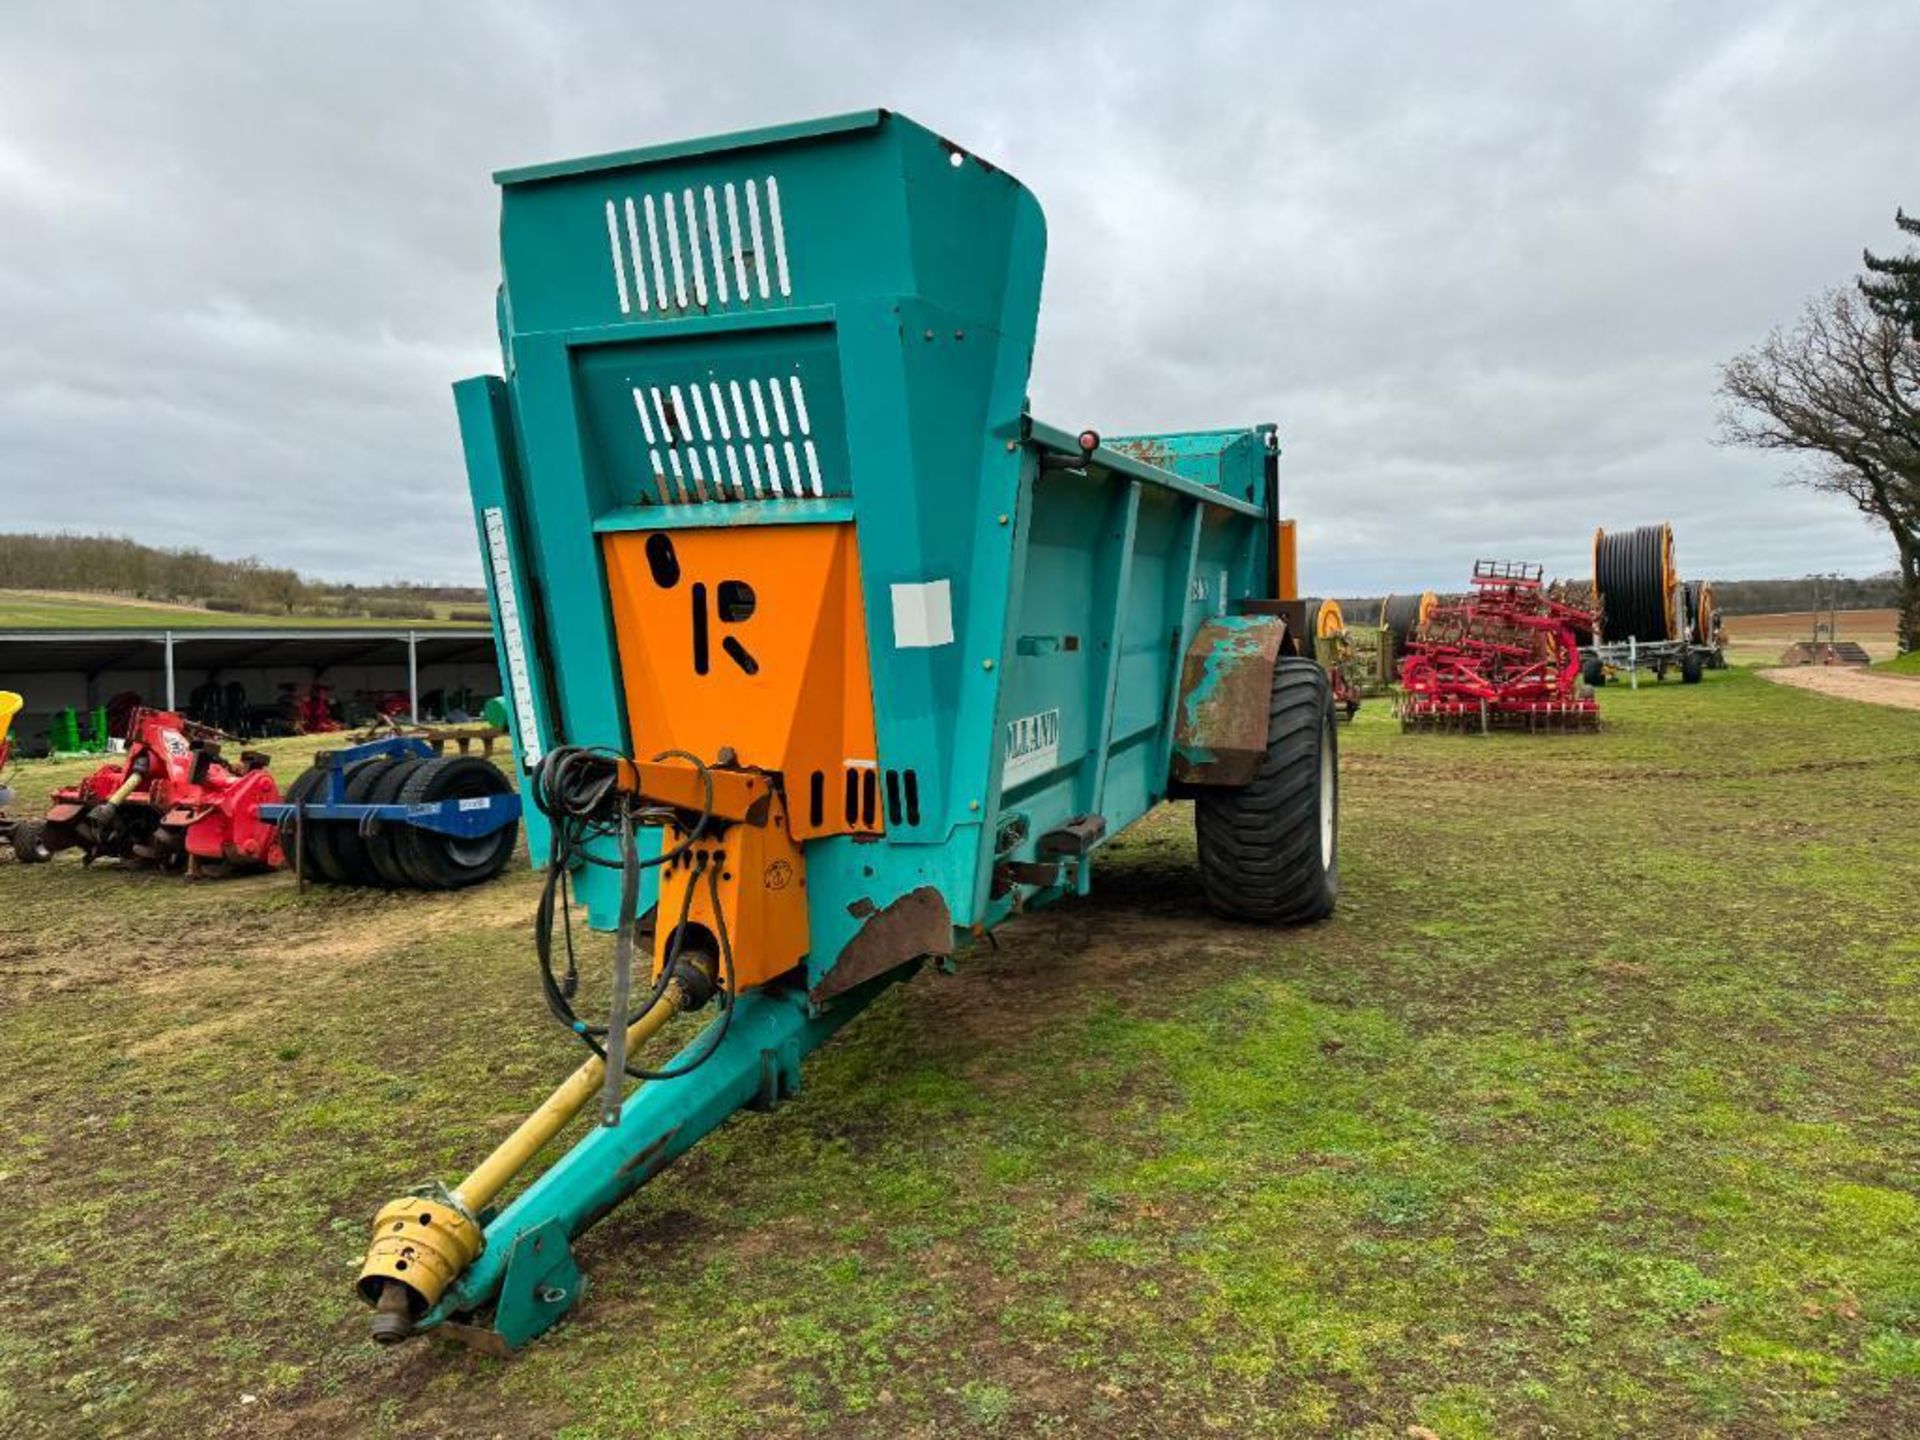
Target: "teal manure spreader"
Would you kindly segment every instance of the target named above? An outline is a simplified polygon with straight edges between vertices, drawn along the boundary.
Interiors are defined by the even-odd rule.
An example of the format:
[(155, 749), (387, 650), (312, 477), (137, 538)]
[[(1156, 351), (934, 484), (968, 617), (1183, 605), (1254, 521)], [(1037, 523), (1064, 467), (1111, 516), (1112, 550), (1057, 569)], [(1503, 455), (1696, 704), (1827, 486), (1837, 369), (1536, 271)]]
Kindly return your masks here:
[[(454, 387), (535, 855), (547, 872), (535, 938), (545, 1001), (586, 1055), (573, 1075), (464, 1181), (421, 1187), (380, 1210), (358, 1286), (384, 1342), (436, 1330), (501, 1352), (525, 1344), (576, 1305), (585, 1285), (571, 1248), (582, 1232), (740, 1108), (768, 1109), (797, 1090), (802, 1059), (887, 988), (1026, 910), (1089, 891), (1102, 845), (1170, 796), (1194, 800), (1204, 894), (1220, 916), (1260, 924), (1318, 921), (1332, 912), (1338, 878), (1334, 709), (1292, 589), (1292, 527), (1279, 524), (1277, 435), (1271, 426), (1102, 440), (1040, 424), (1026, 408), (1046, 237), (1039, 203), (1008, 173), (898, 115), (875, 112), (503, 172), (502, 375)], [(614, 938), (605, 1013), (577, 1014), (569, 902)], [(670, 1060), (640, 1064), (641, 1046), (685, 1011), (706, 1017)], [(507, 1199), (530, 1159), (584, 1111), (592, 1121), (569, 1151)]]

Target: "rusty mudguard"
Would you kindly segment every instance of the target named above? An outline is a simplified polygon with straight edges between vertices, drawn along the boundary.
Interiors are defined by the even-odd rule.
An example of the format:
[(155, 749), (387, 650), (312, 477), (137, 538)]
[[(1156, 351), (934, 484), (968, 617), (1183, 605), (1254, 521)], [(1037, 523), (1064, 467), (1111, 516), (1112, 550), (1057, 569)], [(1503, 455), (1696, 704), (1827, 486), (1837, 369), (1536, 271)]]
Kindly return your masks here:
[(952, 916), (943, 894), (934, 886), (921, 886), (883, 908), (873, 909), (867, 901), (861, 929), (844, 947), (836, 964), (810, 989), (809, 998), (816, 1006), (908, 961), (953, 953)]
[(1170, 774), (1175, 786), (1234, 787), (1251, 782), (1267, 750), (1273, 671), (1289, 635), (1286, 618), (1276, 615), (1246, 614), (1216, 616), (1202, 624), (1184, 655)]

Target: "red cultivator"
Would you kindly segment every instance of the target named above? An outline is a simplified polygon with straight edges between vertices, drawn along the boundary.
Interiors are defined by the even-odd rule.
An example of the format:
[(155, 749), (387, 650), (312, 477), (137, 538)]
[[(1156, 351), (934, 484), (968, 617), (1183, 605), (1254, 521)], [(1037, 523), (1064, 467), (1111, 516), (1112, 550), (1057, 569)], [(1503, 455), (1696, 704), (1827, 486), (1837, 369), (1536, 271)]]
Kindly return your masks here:
[(1576, 634), (1593, 630), (1593, 615), (1546, 593), (1538, 564), (1481, 561), (1475, 564), (1471, 594), (1434, 607), (1410, 643), (1399, 670), (1403, 692), (1400, 707), (1403, 729), (1493, 729), (1567, 730), (1596, 728), (1598, 712), (1591, 690), (1579, 683), (1580, 665)]
[(140, 709), (129, 720), (127, 753), (103, 765), (79, 784), (57, 791), (44, 818), (17, 821), (12, 845), (20, 861), (33, 864), (67, 848), (82, 848), (87, 862), (104, 857), (142, 861), (196, 873), (205, 860), (240, 867), (274, 867), (284, 862), (277, 826), (261, 817), (259, 808), (280, 798), (263, 753), (242, 751), (238, 769), (226, 762), (218, 747), (219, 735), (172, 712)]

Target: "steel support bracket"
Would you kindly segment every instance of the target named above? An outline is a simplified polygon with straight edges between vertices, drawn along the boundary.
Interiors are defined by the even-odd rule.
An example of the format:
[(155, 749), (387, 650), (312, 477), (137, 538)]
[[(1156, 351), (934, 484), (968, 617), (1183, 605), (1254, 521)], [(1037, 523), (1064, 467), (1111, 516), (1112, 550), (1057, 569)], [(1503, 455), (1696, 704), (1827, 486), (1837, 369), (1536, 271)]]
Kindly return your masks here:
[(517, 1236), (510, 1249), (491, 1325), (450, 1322), (439, 1325), (433, 1333), (476, 1350), (502, 1357), (518, 1350), (550, 1329), (585, 1296), (586, 1278), (571, 1254), (564, 1227), (558, 1220), (549, 1220)]

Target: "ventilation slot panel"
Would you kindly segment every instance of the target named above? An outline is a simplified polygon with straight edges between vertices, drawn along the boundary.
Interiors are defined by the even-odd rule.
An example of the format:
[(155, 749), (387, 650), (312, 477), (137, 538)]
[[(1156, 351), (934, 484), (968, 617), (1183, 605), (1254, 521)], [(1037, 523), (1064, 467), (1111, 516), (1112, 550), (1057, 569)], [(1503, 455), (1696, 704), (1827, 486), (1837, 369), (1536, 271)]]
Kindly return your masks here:
[(882, 772), (876, 761), (857, 759), (843, 761), (838, 768), (805, 772), (804, 796), (795, 791), (793, 815), (797, 834), (803, 830), (811, 835), (854, 834), (874, 835), (882, 833), (887, 822), (885, 786), (899, 786), (894, 772)]
[(649, 467), (643, 483), (662, 504), (729, 502), (746, 500), (824, 497), (826, 489), (804, 382), (797, 373), (779, 377), (750, 376), (631, 386), (632, 400)]
[(908, 769), (903, 771), (889, 770), (885, 774), (887, 823), (894, 826), (918, 826), (920, 822), (919, 788), (916, 771)]
[(791, 301), (794, 292), (779, 179), (771, 174), (737, 182), (607, 196), (603, 203), (614, 302), (623, 318), (659, 318), (690, 313), (712, 313)]

